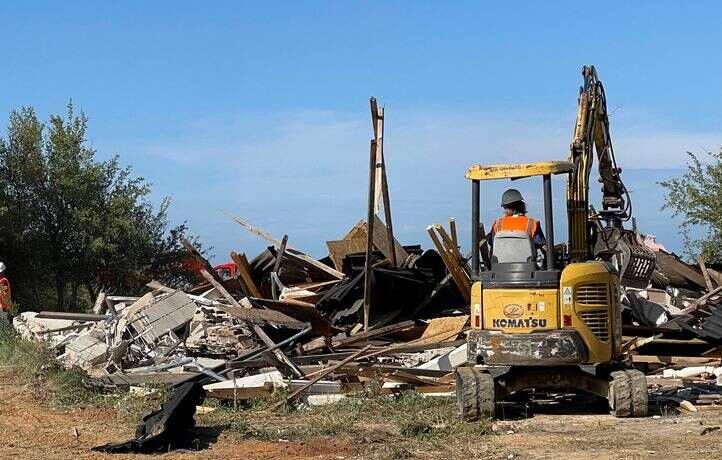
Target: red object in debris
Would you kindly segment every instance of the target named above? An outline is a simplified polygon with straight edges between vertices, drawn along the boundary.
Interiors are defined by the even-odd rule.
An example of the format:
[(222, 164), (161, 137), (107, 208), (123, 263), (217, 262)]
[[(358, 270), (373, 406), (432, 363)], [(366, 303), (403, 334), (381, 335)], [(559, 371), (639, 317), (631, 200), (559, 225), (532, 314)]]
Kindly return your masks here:
[[(216, 272), (219, 278), (223, 280), (234, 278), (237, 276), (237, 271), (236, 264), (232, 262), (221, 264), (214, 267), (213, 268)], [(202, 263), (194, 259), (188, 259), (183, 263), (184, 269), (195, 272), (200, 276), (201, 272), (204, 267)]]
[(232, 262), (228, 262), (230, 263), (221, 264), (214, 267), (214, 269), (218, 275), (223, 281), (228, 279), (235, 278), (237, 271), (236, 264)]
[(5, 311), (10, 309), (10, 307), (12, 296), (12, 291), (9, 280), (4, 276), (0, 275), (0, 309)]
[(565, 327), (570, 326), (572, 326), (572, 316), (570, 315), (563, 315), (563, 324)]

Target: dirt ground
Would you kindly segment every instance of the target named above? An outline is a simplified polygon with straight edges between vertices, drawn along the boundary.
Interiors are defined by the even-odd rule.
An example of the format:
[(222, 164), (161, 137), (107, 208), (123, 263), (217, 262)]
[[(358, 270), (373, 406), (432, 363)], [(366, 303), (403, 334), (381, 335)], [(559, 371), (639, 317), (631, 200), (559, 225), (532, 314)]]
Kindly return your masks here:
[[(722, 409), (716, 408), (678, 415), (659, 415), (643, 419), (616, 419), (603, 413), (579, 415), (540, 410), (532, 417), (496, 422), (493, 427), (494, 434), (477, 439), (457, 440), (463, 443), (486, 443), (484, 457), (509, 458), (557, 458), (574, 459), (591, 458), (722, 458), (722, 434), (719, 429), (705, 435), (700, 434), (705, 427), (722, 426)], [(94, 458), (150, 458), (146, 455), (109, 455), (92, 452), (90, 448), (96, 445), (128, 439), (133, 433), (133, 428), (120, 420), (114, 409), (57, 409), (37, 400), (28, 388), (19, 387), (11, 379), (6, 368), (0, 371), (0, 458), (47, 459)], [(175, 451), (156, 456), (165, 459), (297, 458), (301, 459), (322, 458), (328, 459), (388, 457), (392, 451), (377, 449), (384, 441), (364, 439), (336, 441), (332, 436), (301, 442), (244, 440), (230, 430), (200, 425), (200, 438), (206, 435), (212, 440), (209, 446), (197, 451)], [(413, 456), (422, 458), (426, 456), (417, 452)]]

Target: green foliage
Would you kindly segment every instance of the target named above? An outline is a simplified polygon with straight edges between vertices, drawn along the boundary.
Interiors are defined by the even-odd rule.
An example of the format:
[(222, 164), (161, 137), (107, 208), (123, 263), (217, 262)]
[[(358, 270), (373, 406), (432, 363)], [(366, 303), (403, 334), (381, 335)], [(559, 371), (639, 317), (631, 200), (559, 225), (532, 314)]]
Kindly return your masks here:
[(23, 108), (10, 114), (6, 138), (0, 138), (0, 256), (7, 266), (14, 290), (14, 296), (21, 305), (48, 308), (54, 303), (59, 310), (81, 309), (93, 300), (99, 289), (128, 294), (140, 294), (145, 283), (154, 278), (171, 285), (181, 285), (194, 276), (182, 267), (186, 254), (178, 241), (187, 231), (185, 225), (169, 228), (167, 213), (169, 201), (166, 197), (155, 210), (149, 199), (150, 185), (141, 177), (133, 177), (129, 167), (121, 167), (117, 155), (105, 161), (96, 160), (96, 153), (86, 142), (88, 119), (83, 113), (76, 115), (71, 101), (64, 117), (52, 115), (47, 126), (40, 122), (33, 108)]
[[(682, 227), (686, 252), (693, 257), (701, 255), (709, 262), (722, 262), (722, 150), (716, 153), (707, 153), (708, 162), (703, 162), (694, 154), (689, 151), (690, 161), (683, 176), (660, 183), (666, 188), (666, 200), (665, 207), (673, 211), (674, 216), (679, 216), (683, 218)], [(695, 238), (691, 236), (690, 230), (695, 227), (703, 229), (704, 235), (700, 238)]]

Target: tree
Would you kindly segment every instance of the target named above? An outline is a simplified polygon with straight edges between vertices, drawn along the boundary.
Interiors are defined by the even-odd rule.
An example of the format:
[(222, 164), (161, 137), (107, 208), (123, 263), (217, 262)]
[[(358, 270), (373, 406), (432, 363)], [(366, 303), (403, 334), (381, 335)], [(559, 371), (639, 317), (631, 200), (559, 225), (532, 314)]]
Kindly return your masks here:
[[(691, 257), (701, 256), (711, 262), (722, 262), (722, 150), (716, 153), (707, 152), (708, 162), (703, 162), (694, 154), (689, 151), (690, 161), (683, 175), (661, 183), (666, 189), (666, 202), (664, 207), (672, 210), (674, 216), (682, 217), (682, 233), (684, 238), (686, 251)], [(702, 237), (693, 237), (690, 231), (694, 228), (701, 228), (703, 232)]]
[(106, 161), (97, 161), (95, 151), (86, 145), (87, 119), (83, 113), (76, 115), (71, 101), (64, 116), (51, 115), (48, 126), (40, 122), (33, 108), (23, 108), (10, 114), (6, 138), (0, 138), (0, 257), (4, 258), (14, 281), (14, 295), (20, 304), (46, 308), (53, 301), (59, 311), (79, 308), (95, 297), (100, 288), (133, 295), (142, 292), (144, 284), (154, 277), (172, 286), (187, 283), (195, 276), (184, 269), (186, 254), (179, 242), (180, 237), (188, 238), (185, 224), (170, 228), (167, 213), (170, 200), (164, 198), (156, 211), (149, 200), (150, 186), (144, 178), (132, 176), (131, 167), (121, 167), (117, 155)]

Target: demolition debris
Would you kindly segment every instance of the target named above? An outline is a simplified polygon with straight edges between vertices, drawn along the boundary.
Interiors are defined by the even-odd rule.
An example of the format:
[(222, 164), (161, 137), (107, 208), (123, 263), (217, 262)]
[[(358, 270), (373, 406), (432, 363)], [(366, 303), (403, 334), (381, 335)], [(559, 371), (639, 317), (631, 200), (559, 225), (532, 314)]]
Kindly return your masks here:
[[(172, 387), (169, 399), (160, 410), (146, 416), (135, 440), (98, 447), (105, 452), (158, 451), (174, 446), (193, 425), (194, 408), (206, 397), (233, 402), (268, 396), (281, 387), (287, 391), (286, 404), (329, 404), (373, 385), (388, 395), (411, 389), (429, 395), (450, 395), (454, 390), (454, 369), (467, 363), (466, 333), (469, 328), (471, 278), (470, 255), (462, 252), (453, 218), (447, 227), (433, 224), (427, 229), (435, 248), (401, 244), (394, 236), (383, 151), (383, 111), (372, 98), (373, 138), (370, 155), (368, 216), (337, 240), (327, 241), (328, 257), (318, 260), (293, 247), (293, 237), (278, 238), (240, 218), (232, 217), (243, 228), (270, 243), (268, 247), (250, 261), (245, 254), (230, 252), (231, 262), (214, 268), (189, 242), (183, 242), (205, 283), (180, 291), (151, 280), (146, 294), (138, 297), (100, 293), (91, 313), (24, 312), (12, 324), (22, 337), (47, 343), (64, 366), (81, 368), (99, 384), (112, 387), (158, 384)], [(722, 367), (722, 267), (700, 263), (691, 266), (647, 236), (636, 235), (656, 256), (657, 267), (648, 286), (622, 290), (624, 349), (630, 361), (648, 374), (651, 401), (684, 408), (722, 403)], [(501, 319), (495, 326), (545, 326), (533, 318)], [(485, 267), (490, 265), (489, 247), (485, 243), (478, 249)], [(376, 213), (383, 203), (385, 221)]]

